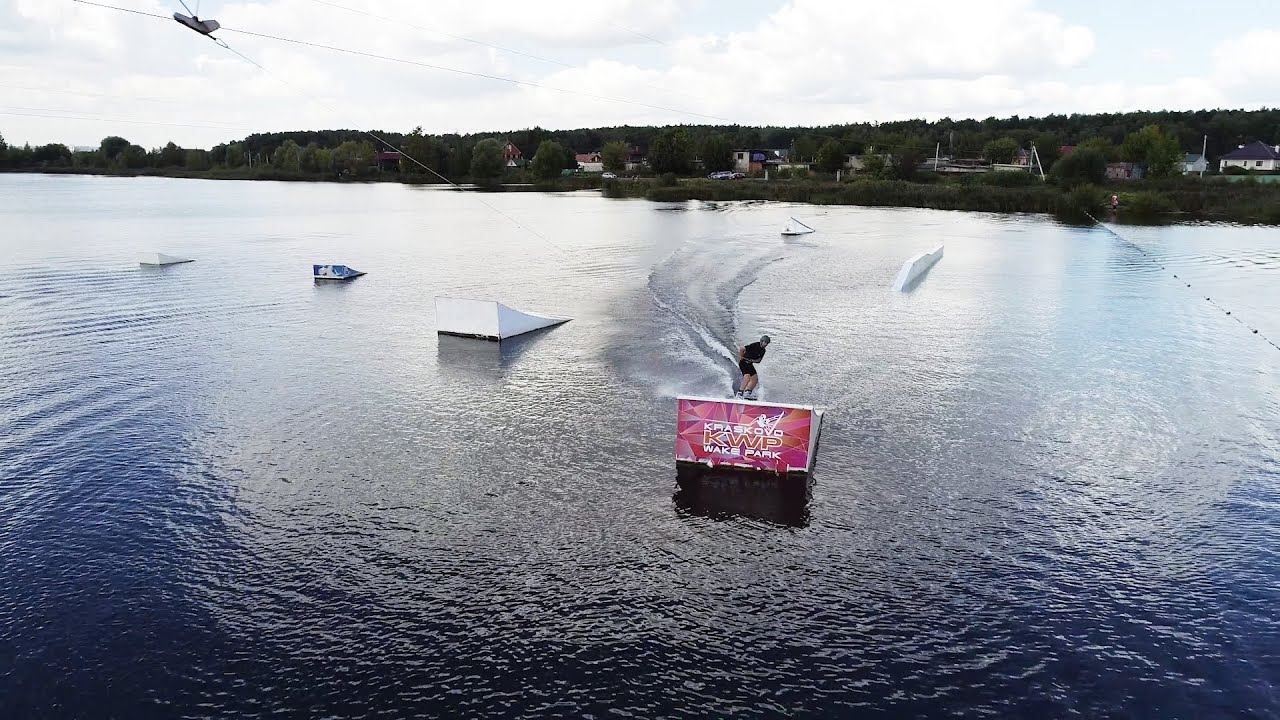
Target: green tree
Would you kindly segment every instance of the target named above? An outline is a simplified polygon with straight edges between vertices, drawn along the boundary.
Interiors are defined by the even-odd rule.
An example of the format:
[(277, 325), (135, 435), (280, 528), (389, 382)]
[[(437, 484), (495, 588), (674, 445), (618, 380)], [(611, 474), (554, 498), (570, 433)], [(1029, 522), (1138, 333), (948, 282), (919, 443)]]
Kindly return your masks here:
[(100, 146), (100, 150), (106, 159), (110, 161), (116, 160), (126, 149), (130, 147), (131, 143), (122, 137), (116, 136), (108, 136), (101, 141)]
[(62, 144), (54, 143), (37, 147), (31, 151), (31, 162), (44, 167), (65, 167), (70, 165), (72, 160), (72, 154), (69, 148)]
[(566, 145), (562, 148), (564, 155), (564, 169), (575, 170), (575, 171), (579, 169), (579, 164), (577, 158), (577, 154), (572, 147)]
[(157, 166), (162, 167), (181, 167), (185, 159), (185, 151), (170, 140), (159, 152), (158, 157)]
[(184, 166), (189, 170), (202, 171), (209, 170), (211, 166), (211, 161), (209, 156), (209, 152), (202, 149), (193, 149), (187, 151)]
[(669, 172), (679, 174), (688, 174), (691, 162), (691, 153), (689, 137), (684, 128), (669, 129), (660, 133), (654, 140), (649, 149), (649, 164), (653, 171), (660, 174)]
[(98, 168), (105, 167), (105, 162), (100, 152), (96, 150), (92, 151), (78, 151), (73, 153), (72, 160), (72, 167), (80, 169)]
[(1020, 146), (1013, 138), (1001, 137), (987, 142), (983, 148), (983, 157), (989, 162), (999, 164), (1011, 163), (1016, 156)]
[(889, 166), (885, 157), (878, 154), (871, 153), (860, 156), (861, 166), (858, 173), (870, 178), (883, 178), (889, 171)]
[(233, 168), (240, 167), (247, 164), (246, 149), (243, 143), (237, 142), (227, 146), (225, 153), (225, 158), (224, 163), (226, 167)]
[(401, 172), (417, 175), (428, 174), (432, 171), (442, 174), (443, 169), (444, 149), (440, 141), (433, 137), (424, 134), (421, 127), (416, 127), (400, 144), (401, 153), (400, 166)]
[(1051, 168), (1051, 175), (1055, 183), (1065, 188), (1074, 188), (1081, 185), (1099, 185), (1105, 180), (1107, 159), (1104, 153), (1097, 148), (1082, 145), (1069, 154), (1059, 159)]
[(820, 138), (807, 134), (797, 138), (792, 144), (792, 160), (803, 162), (811, 162), (815, 160), (817, 152), (820, 148)]
[(491, 182), (502, 176), (506, 164), (503, 153), (503, 145), (497, 140), (489, 138), (477, 142), (472, 149), (470, 167), (470, 174), (473, 181), (478, 182)]
[(604, 170), (615, 173), (619, 173), (624, 172), (628, 149), (625, 143), (616, 141), (605, 144), (601, 152), (602, 165)]
[(302, 171), (308, 173), (315, 173), (319, 171), (317, 160), (318, 145), (314, 142), (310, 142), (299, 151), (299, 164)]
[(278, 148), (273, 155), (272, 163), (279, 169), (290, 172), (301, 172), (301, 148), (294, 140), (288, 139)]
[(843, 144), (835, 139), (828, 139), (816, 153), (816, 163), (820, 171), (828, 173), (835, 173), (843, 167), (846, 159)]
[(7, 167), (9, 158), (8, 147), (7, 143), (4, 140), (2, 135), (0, 135), (0, 167)]
[(531, 168), (536, 177), (543, 180), (550, 180), (559, 176), (564, 167), (565, 161), (565, 152), (563, 146), (553, 140), (544, 140), (539, 145), (533, 159)]
[(732, 170), (734, 166), (732, 145), (724, 135), (719, 133), (711, 133), (702, 140), (701, 153), (705, 169), (710, 172), (720, 172)]
[(462, 177), (469, 174), (473, 155), (474, 146), (468, 142), (460, 142), (447, 150), (447, 165), (450, 177)]
[(1079, 144), (1078, 149), (1092, 149), (1098, 151), (1103, 157), (1105, 162), (1113, 162), (1120, 159), (1120, 151), (1110, 139), (1101, 137), (1093, 137), (1083, 141)]
[(347, 140), (333, 150), (333, 159), (334, 167), (347, 173), (354, 177), (366, 175), (374, 161), (374, 150), (370, 142), (364, 141)]
[(123, 167), (131, 169), (140, 169), (146, 167), (149, 160), (148, 153), (140, 146), (131, 144), (119, 153), (119, 162)]
[(932, 157), (934, 148), (923, 140), (910, 136), (897, 134), (885, 136), (882, 141), (876, 144), (889, 155), (886, 172), (895, 179), (910, 180), (915, 177), (919, 166), (927, 157)]
[(333, 173), (335, 167), (333, 151), (326, 148), (320, 148), (315, 151), (315, 162), (317, 171), (325, 174), (329, 174)]
[(1062, 143), (1060, 137), (1053, 133), (1038, 133), (1032, 141), (1040, 163), (1046, 170), (1052, 167), (1059, 157)]
[(1126, 136), (1121, 148), (1122, 157), (1127, 161), (1145, 164), (1147, 176), (1156, 178), (1169, 177), (1177, 174), (1183, 154), (1179, 140), (1174, 135), (1167, 133), (1158, 125), (1148, 125)]

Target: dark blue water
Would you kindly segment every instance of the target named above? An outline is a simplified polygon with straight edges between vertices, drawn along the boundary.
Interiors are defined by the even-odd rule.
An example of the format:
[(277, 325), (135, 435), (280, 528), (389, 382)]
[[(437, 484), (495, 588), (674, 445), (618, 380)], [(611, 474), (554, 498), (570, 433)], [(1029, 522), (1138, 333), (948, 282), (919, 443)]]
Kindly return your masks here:
[[(609, 201), (588, 194), (483, 196), (551, 242), (522, 231), (465, 194), (398, 187), (0, 176), (0, 639), (0, 718), (377, 717), (1051, 717), (1228, 718), (1280, 716), (1280, 354), (1263, 337), (1280, 338), (1280, 232), (1210, 225), (1107, 231), (1066, 227), (1041, 218), (880, 209)], [(678, 478), (672, 459), (676, 393), (727, 393), (732, 381), (729, 347), (766, 331), (775, 339), (761, 368), (764, 397), (829, 407), (813, 481), (787, 484), (744, 477)], [(574, 322), (503, 347), (435, 336), (433, 295), (489, 297)], [(889, 291), (899, 264), (942, 241), (946, 256), (911, 294)], [(314, 285), (309, 265), (343, 262), (370, 274), (345, 285)], [(141, 269), (133, 256), (145, 250), (197, 258), (195, 264)], [(777, 232), (793, 213), (819, 231), (791, 242)]]

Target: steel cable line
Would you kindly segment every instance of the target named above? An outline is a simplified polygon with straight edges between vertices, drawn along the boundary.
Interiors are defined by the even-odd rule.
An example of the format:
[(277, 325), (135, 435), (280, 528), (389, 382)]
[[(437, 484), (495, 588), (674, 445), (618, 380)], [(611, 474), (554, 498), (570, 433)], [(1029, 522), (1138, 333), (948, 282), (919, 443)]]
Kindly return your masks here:
[[(582, 70), (580, 66), (493, 44), (467, 37), (453, 34), (409, 22), (405, 20), (389, 17), (372, 12), (346, 6), (327, 0), (311, 0), (316, 3), (371, 18), (398, 25), (402, 25), (457, 40), (569, 69)], [(646, 87), (666, 93), (672, 93), (697, 98), (694, 94), (645, 83), (641, 83)], [(638, 33), (620, 25), (613, 25), (617, 28), (664, 45), (660, 41)]]
[[(219, 32), (227, 32), (346, 54), (414, 66), (473, 77), (593, 99), (713, 120), (733, 124), (731, 120), (717, 116), (648, 103), (564, 88), (503, 76), (451, 67), (314, 42), (237, 28), (221, 27)], [(76, 3), (168, 20), (168, 16), (87, 0), (71, 0)]]

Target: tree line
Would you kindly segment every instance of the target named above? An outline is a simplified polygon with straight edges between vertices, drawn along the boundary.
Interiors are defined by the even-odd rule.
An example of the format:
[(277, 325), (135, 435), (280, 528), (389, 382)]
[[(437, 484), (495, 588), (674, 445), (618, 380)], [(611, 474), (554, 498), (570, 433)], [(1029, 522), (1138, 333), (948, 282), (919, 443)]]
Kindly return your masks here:
[[(401, 159), (400, 170), (405, 173), (481, 180), (501, 177), (507, 164), (502, 149), (510, 141), (530, 163), (529, 172), (546, 180), (577, 166), (575, 153), (600, 152), (606, 169), (621, 173), (633, 147), (644, 153), (651, 171), (679, 175), (732, 169), (734, 149), (786, 149), (793, 161), (813, 164), (819, 171), (832, 172), (844, 165), (847, 155), (872, 156), (865, 173), (909, 180), (920, 163), (936, 154), (1008, 163), (1019, 150), (1034, 145), (1045, 168), (1054, 167), (1062, 146), (1077, 146), (1086, 153), (1074, 152), (1059, 174), (1093, 178), (1100, 163), (1123, 159), (1143, 163), (1155, 177), (1172, 171), (1185, 152), (1199, 152), (1204, 141), (1210, 163), (1239, 145), (1259, 140), (1272, 144), (1280, 142), (1280, 110), (1172, 111), (1000, 118), (843, 124), (820, 127), (751, 127), (731, 125), (624, 126), (553, 131), (537, 127), (513, 131), (466, 134), (425, 134), (420, 127), (406, 133), (374, 131), (376, 135), (414, 159)], [(118, 136), (104, 138), (96, 150), (75, 152), (63, 144), (10, 147), (0, 137), (0, 167), (19, 168), (61, 167), (107, 169), (183, 168), (194, 171), (267, 166), (286, 173), (363, 176), (372, 171), (379, 144), (357, 129), (259, 133), (204, 149), (184, 149), (171, 142), (160, 148), (146, 149)]]

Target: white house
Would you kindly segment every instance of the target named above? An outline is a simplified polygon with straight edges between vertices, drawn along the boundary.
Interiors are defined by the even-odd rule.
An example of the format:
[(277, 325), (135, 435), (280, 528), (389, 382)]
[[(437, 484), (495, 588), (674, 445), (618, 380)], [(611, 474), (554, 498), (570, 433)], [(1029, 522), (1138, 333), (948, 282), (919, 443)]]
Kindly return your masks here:
[(1220, 162), (1220, 170), (1225, 171), (1232, 166), (1252, 171), (1270, 172), (1280, 170), (1280, 146), (1269, 145), (1260, 141), (1256, 141), (1247, 145), (1241, 145), (1235, 150), (1223, 156)]
[(1183, 175), (1200, 174), (1207, 171), (1207, 161), (1204, 155), (1188, 153), (1184, 155), (1183, 168)]

